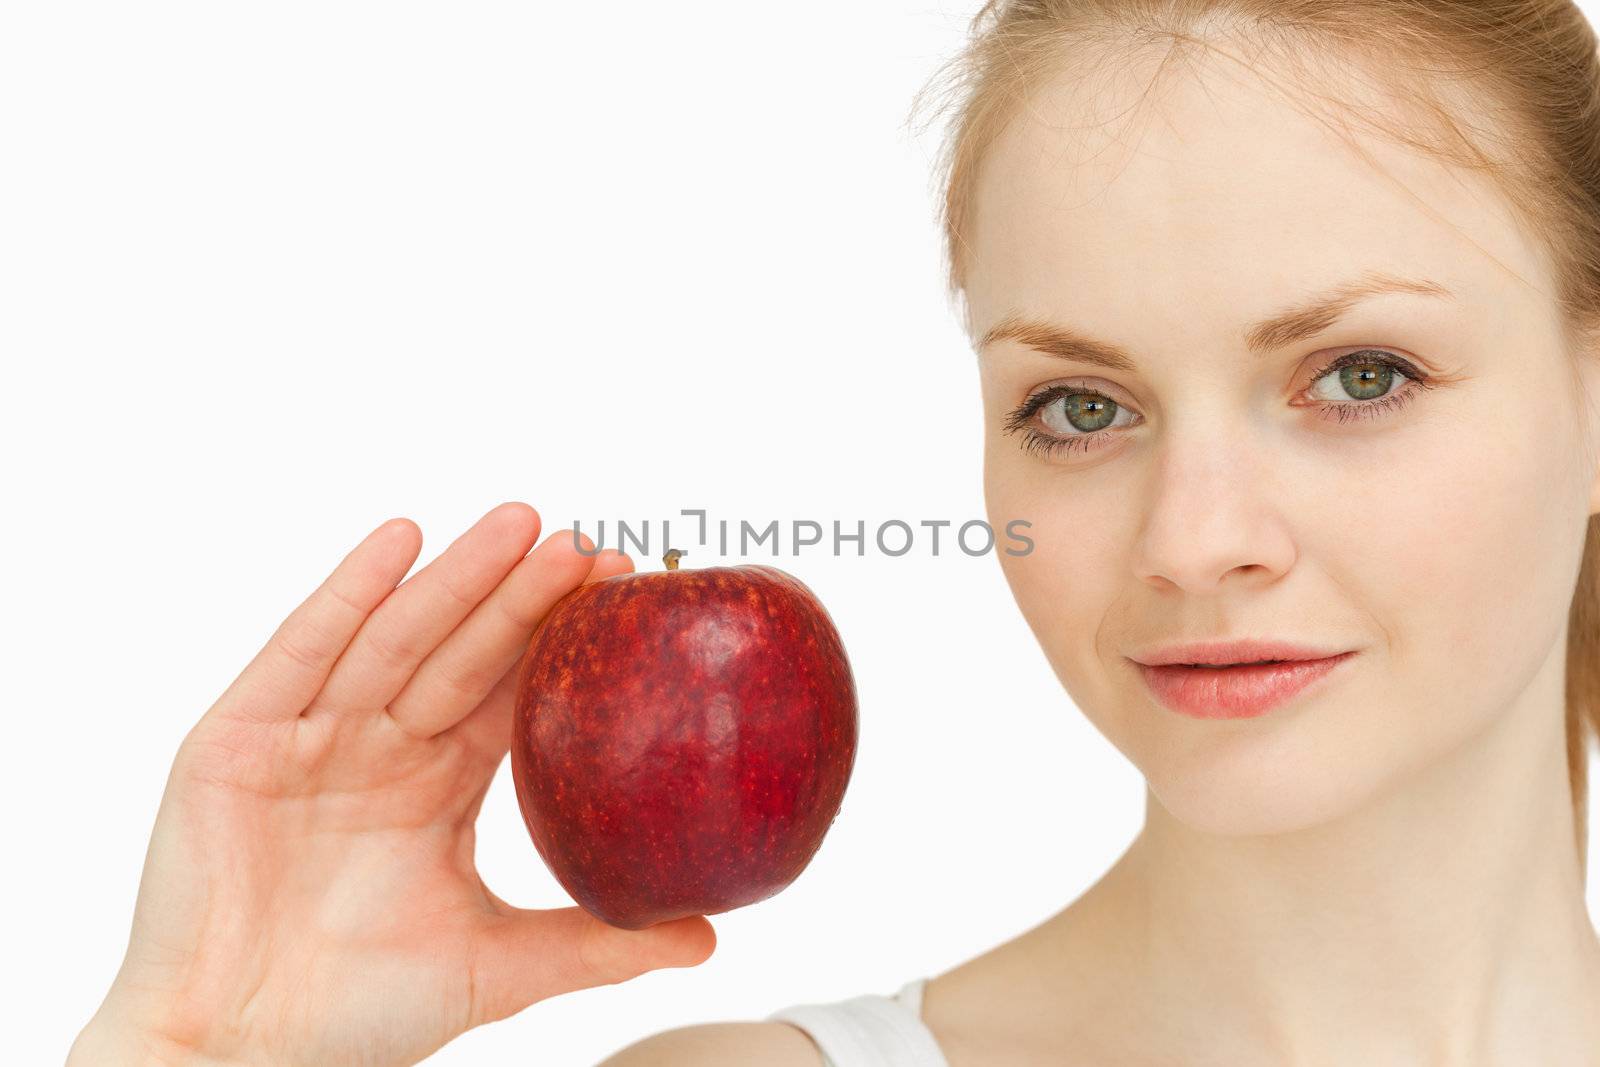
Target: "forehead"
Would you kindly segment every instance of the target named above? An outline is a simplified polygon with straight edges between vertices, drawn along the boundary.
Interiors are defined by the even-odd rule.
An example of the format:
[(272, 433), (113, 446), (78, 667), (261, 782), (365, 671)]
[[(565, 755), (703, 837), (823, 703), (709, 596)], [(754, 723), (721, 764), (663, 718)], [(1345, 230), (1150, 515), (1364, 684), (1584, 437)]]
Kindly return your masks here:
[[(1369, 163), (1318, 116), (1338, 122), (1340, 104), (1299, 105), (1274, 84), (1203, 54), (1178, 61), (1152, 89), (1158, 59), (1097, 60), (1087, 74), (1057, 77), (1031, 96), (987, 153), (978, 172), (969, 242), (968, 302), (975, 337), (1007, 312), (1068, 317), (1075, 325), (1132, 341), (1129, 322), (1234, 331), (1241, 322), (1283, 306), (1286, 297), (1319, 291), (1372, 271), (1437, 280), (1469, 301), (1549, 301), (1550, 286), (1542, 253), (1517, 225), (1509, 204), (1488, 179), (1352, 126), (1347, 132), (1373, 160)], [(1393, 107), (1374, 92), (1362, 96), (1353, 70), (1339, 84), (1287, 90), (1337, 97), (1355, 107)]]

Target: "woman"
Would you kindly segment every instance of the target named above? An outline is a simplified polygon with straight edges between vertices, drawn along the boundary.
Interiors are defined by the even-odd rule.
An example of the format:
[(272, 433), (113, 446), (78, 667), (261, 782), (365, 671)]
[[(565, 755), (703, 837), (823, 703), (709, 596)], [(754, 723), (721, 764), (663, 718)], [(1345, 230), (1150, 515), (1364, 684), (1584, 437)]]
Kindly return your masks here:
[[(1600, 941), (1584, 906), (1587, 746), (1600, 720), (1600, 77), (1593, 32), (1571, 3), (1420, 0), (1029, 0), (986, 5), (961, 63), (945, 212), (951, 274), (981, 366), (990, 517), (1028, 513), (1036, 550), (1000, 559), (1014, 595), (1069, 696), (1148, 780), (1146, 826), (1099, 882), (1046, 922), (994, 950), (900, 991), (653, 1036), (613, 1056), (611, 1064), (973, 1064), (1368, 1063), (1600, 1065)], [(531, 507), (505, 504), (398, 589), (421, 544), (409, 520), (383, 524), (301, 606), (193, 730), (178, 754), (151, 845), (126, 961), (72, 1062), (412, 1063), (460, 1033), (549, 996), (706, 959), (715, 937), (703, 916), (632, 932), (607, 928), (576, 908), (525, 912), (493, 897), (472, 869), (472, 821), (506, 745), (511, 671), (540, 614), (570, 587), (630, 569), (626, 556), (585, 557), (561, 535), (543, 541)], [(405, 912), (363, 906), (366, 893), (428, 902)]]

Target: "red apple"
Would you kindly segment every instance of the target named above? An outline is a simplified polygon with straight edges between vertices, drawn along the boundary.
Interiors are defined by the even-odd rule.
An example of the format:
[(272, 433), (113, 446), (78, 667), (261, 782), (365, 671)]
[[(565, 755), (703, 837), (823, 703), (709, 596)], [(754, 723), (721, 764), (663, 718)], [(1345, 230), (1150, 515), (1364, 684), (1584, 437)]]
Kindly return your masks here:
[(684, 916), (716, 914), (763, 900), (786, 888), (809, 864), (840, 808), (854, 763), (858, 725), (855, 685), (841, 640), (825, 608), (802, 581), (765, 564), (677, 569), (678, 550), (668, 550), (665, 571), (625, 573), (577, 587), (555, 604), (537, 628), (519, 673), (511, 753), (515, 789), (526, 826), (547, 867), (578, 904), (612, 926), (635, 930)]

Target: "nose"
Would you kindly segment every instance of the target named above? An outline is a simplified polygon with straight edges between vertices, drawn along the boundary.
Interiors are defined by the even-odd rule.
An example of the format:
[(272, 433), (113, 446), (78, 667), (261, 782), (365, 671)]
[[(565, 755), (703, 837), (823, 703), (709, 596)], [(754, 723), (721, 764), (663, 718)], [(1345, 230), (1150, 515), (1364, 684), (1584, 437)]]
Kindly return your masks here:
[(1238, 581), (1241, 575), (1268, 582), (1290, 569), (1297, 552), (1283, 508), (1288, 497), (1272, 463), (1270, 449), (1250, 447), (1251, 443), (1236, 436), (1231, 442), (1209, 434), (1206, 441), (1192, 441), (1163, 451), (1152, 468), (1134, 547), (1133, 566), (1140, 581), (1199, 594), (1216, 593), (1224, 580)]

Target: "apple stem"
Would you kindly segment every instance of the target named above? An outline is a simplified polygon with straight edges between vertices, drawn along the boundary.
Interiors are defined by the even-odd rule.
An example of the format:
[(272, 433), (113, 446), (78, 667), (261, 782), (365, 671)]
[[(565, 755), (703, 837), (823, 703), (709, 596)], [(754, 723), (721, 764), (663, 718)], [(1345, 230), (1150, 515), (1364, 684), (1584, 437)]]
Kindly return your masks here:
[(674, 548), (669, 548), (662, 558), (668, 571), (674, 571), (678, 569), (678, 561), (680, 557), (687, 555), (687, 553)]

